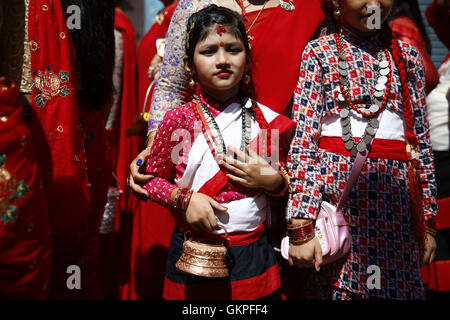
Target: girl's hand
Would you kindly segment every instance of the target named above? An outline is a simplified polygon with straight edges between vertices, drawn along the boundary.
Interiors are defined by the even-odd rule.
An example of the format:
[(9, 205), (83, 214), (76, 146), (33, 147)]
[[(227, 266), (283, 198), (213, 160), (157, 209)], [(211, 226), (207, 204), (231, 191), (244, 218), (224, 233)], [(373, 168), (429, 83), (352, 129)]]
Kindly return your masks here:
[(426, 235), (425, 242), (425, 250), (422, 261), (422, 266), (428, 265), (432, 263), (435, 257), (435, 252), (437, 247), (435, 239), (433, 236), (427, 233)]
[(216, 201), (212, 198), (204, 194), (200, 193), (194, 192), (191, 197), (188, 207), (185, 213), (182, 214), (185, 220), (194, 230), (199, 231), (206, 231), (211, 232), (219, 228), (215, 214), (213, 209), (223, 212), (227, 211), (227, 208), (221, 205)]
[(313, 239), (306, 243), (301, 245), (290, 245), (289, 250), (289, 255), (288, 262), (290, 266), (305, 267), (311, 268), (314, 267), (318, 273), (320, 271), (320, 267), (322, 263), (322, 253), (320, 243), (316, 236)]
[(275, 193), (276, 191), (281, 189), (283, 183), (283, 179), (279, 173), (264, 159), (252, 150), (247, 154), (233, 147), (228, 147), (228, 150), (238, 157), (235, 159), (229, 156), (225, 156), (217, 163), (229, 172), (228, 176), (230, 180), (249, 188), (262, 188), (270, 192)]

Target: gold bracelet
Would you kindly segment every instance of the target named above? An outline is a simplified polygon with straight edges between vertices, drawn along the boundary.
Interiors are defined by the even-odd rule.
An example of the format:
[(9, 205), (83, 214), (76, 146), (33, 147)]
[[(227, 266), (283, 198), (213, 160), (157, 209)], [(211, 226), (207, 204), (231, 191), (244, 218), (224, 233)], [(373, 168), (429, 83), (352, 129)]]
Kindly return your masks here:
[(146, 143), (146, 149), (151, 149), (151, 146), (148, 146), (149, 142), (150, 139), (154, 140), (154, 138), (156, 134), (157, 130), (153, 130), (151, 131), (147, 134)]
[(290, 243), (294, 245), (302, 245), (312, 240), (315, 236), (315, 232), (312, 233), (306, 237), (302, 239), (296, 240), (294, 240), (290, 239)]

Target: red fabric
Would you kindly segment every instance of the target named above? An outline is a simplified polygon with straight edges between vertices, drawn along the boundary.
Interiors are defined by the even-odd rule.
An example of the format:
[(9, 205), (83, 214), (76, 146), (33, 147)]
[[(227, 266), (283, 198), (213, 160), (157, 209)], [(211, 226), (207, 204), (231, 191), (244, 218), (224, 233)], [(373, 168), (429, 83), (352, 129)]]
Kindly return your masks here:
[(446, 291), (450, 291), (450, 261), (447, 260), (443, 261), (434, 261), (431, 265), (422, 267), (421, 269), (421, 273), (423, 281), (428, 284), (428, 288), (431, 290), (441, 292)]
[(450, 13), (449, 8), (444, 8), (446, 7), (440, 5), (437, 0), (433, 0), (435, 1), (427, 7), (425, 12), (425, 16), (427, 20), (430, 25), (434, 30), (439, 39), (445, 44), (448, 49), (450, 49), (450, 35), (448, 31), (450, 30)]
[[(18, 97), (19, 90), (14, 86), (9, 89), (3, 86), (0, 79), (0, 116), (7, 117), (7, 121), (0, 121), (0, 299), (45, 299), (48, 293), (50, 281), (52, 243), (48, 219), (47, 205), (40, 174), (37, 167), (31, 134), (22, 117), (22, 109)], [(15, 216), (8, 218), (6, 214), (8, 209), (13, 210)], [(23, 195), (17, 192), (22, 185)]]
[(207, 232), (197, 231), (193, 231), (191, 234), (192, 237), (197, 237), (210, 239), (219, 241), (226, 242), (230, 245), (235, 246), (240, 246), (244, 245), (249, 244), (256, 241), (261, 238), (264, 233), (266, 229), (266, 221), (260, 225), (254, 230), (250, 232), (237, 232), (229, 233), (228, 236), (230, 242), (226, 239), (225, 235), (219, 234), (221, 235), (214, 234)]
[[(156, 40), (165, 37), (170, 23), (171, 18), (175, 9), (178, 4), (178, 1), (176, 1), (165, 8), (161, 14), (160, 14), (163, 20), (159, 22), (156, 21), (142, 39), (139, 46), (137, 55), (138, 77), (138, 107), (142, 110), (147, 90), (150, 84), (150, 80), (148, 76), (148, 70), (151, 62), (156, 53)], [(151, 94), (153, 90), (150, 94), (147, 105), (147, 112), (151, 101)]]
[[(163, 287), (165, 265), (171, 238), (175, 225), (174, 218), (169, 210), (151, 201), (140, 202), (133, 221), (131, 253), (131, 267), (130, 280), (122, 287), (121, 294), (121, 299), (161, 299)], [(177, 1), (164, 9), (163, 14), (164, 19), (161, 24), (155, 22), (140, 42), (137, 58), (138, 72), (138, 110), (141, 112), (147, 90), (150, 81), (148, 77), (148, 70), (151, 61), (156, 53), (156, 39), (165, 37), (172, 15), (179, 1)], [(148, 103), (152, 100), (150, 95)]]
[[(55, 299), (98, 298), (89, 263), (84, 259), (89, 255), (85, 241), (89, 227), (90, 198), (85, 156), (79, 119), (78, 102), (76, 93), (75, 54), (69, 31), (66, 26), (66, 17), (59, 1), (36, 0), (30, 2), (28, 15), (29, 23), (29, 38), (32, 45), (31, 52), (31, 70), (35, 86), (32, 93), (32, 134), (36, 148), (38, 165), (42, 174), (48, 203), (50, 227), (54, 240), (54, 249), (52, 269), (52, 280), (49, 297)], [(81, 290), (69, 290), (66, 283), (68, 275), (66, 271), (69, 265), (78, 265), (81, 269)]]
[[(129, 166), (136, 156), (142, 144), (142, 139), (138, 137), (132, 137), (126, 138), (125, 133), (127, 128), (131, 127), (136, 117), (139, 113), (136, 98), (136, 40), (134, 30), (132, 25), (124, 13), (116, 8), (115, 21), (115, 29), (121, 31), (123, 37), (124, 61), (123, 60), (122, 94), (120, 106), (120, 123), (118, 135), (115, 137), (111, 136), (112, 140), (111, 142), (113, 163), (120, 187), (124, 191), (120, 201), (120, 208), (123, 213), (135, 213), (137, 209), (138, 203), (137, 198), (131, 195), (131, 190), (126, 185), (126, 180), (129, 176)], [(116, 225), (119, 226), (121, 217), (117, 217)]]
[[(393, 140), (381, 139), (375, 138), (372, 143), (368, 158), (377, 158), (390, 159), (404, 161), (407, 159), (406, 152), (405, 142), (398, 140)], [(346, 149), (341, 137), (321, 137), (319, 144), (319, 148), (326, 150), (330, 152), (348, 156), (351, 156), (351, 153)], [(355, 136), (354, 141), (357, 142), (361, 139)]]
[(439, 76), (438, 72), (431, 59), (426, 49), (425, 42), (420, 33), (419, 29), (411, 19), (407, 17), (400, 17), (391, 21), (389, 25), (397, 38), (410, 44), (414, 46), (419, 52), (422, 58), (424, 65), (425, 70), (426, 90), (427, 94), (436, 86), (439, 81)]
[[(31, 50), (31, 69), (34, 81), (43, 76), (38, 72), (50, 72), (57, 76), (63, 71), (68, 72), (69, 79), (65, 84), (71, 93), (65, 96), (58, 95), (46, 100), (45, 106), (38, 106), (38, 101), (43, 91), (35, 87), (32, 94), (33, 107), (32, 132), (36, 147), (38, 164), (42, 172), (48, 201), (51, 229), (56, 243), (69, 246), (78, 246), (85, 229), (89, 207), (89, 195), (88, 184), (81, 130), (79, 124), (78, 104), (75, 87), (75, 54), (61, 6), (59, 1), (55, 1), (49, 6), (48, 1), (42, 0), (30, 1), (29, 14), (29, 40), (37, 43), (38, 50)], [(46, 11), (41, 9), (44, 4), (50, 8)], [(44, 86), (44, 92), (49, 91), (49, 86)]]
[[(257, 299), (262, 298), (277, 290), (280, 286), (280, 276), (278, 264), (275, 264), (264, 273), (258, 276), (248, 279), (229, 282), (206, 283), (200, 284), (189, 284), (190, 289), (189, 297), (186, 297), (185, 285), (176, 283), (166, 278), (166, 284), (164, 288), (164, 298), (168, 300), (191, 300), (204, 299), (205, 292), (208, 292), (208, 299), (213, 300), (223, 300), (226, 295), (232, 292), (231, 300), (247, 300), (249, 296)], [(231, 282), (232, 289), (229, 288)]]
[(439, 210), (435, 220), (436, 224), (436, 228), (439, 230), (450, 228), (450, 197), (439, 199), (437, 201)]
[[(250, 34), (255, 39), (251, 41), (252, 49), (252, 59), (258, 64), (251, 64), (251, 75), (255, 90), (255, 99), (262, 104), (268, 106), (273, 110), (282, 114), (285, 110), (293, 94), (298, 79), (301, 57), (304, 48), (324, 18), (320, 0), (305, 1), (301, 0), (294, 0), (295, 10), (290, 12), (283, 9), (279, 6), (264, 10), (271, 11), (263, 20), (257, 21), (251, 29)], [(252, 24), (258, 12), (251, 12), (245, 18), (247, 28)], [(264, 69), (258, 66), (265, 66)]]

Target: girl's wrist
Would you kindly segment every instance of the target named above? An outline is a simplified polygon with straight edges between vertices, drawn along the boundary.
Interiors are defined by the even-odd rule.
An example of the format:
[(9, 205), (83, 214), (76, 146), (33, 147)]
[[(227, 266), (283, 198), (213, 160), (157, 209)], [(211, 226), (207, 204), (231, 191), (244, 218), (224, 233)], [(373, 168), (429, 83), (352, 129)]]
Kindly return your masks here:
[(263, 189), (269, 193), (277, 194), (278, 193), (283, 189), (284, 185), (284, 180), (280, 174), (275, 174), (274, 177), (275, 177), (273, 181), (270, 180), (272, 179), (268, 179), (268, 183), (269, 182)]

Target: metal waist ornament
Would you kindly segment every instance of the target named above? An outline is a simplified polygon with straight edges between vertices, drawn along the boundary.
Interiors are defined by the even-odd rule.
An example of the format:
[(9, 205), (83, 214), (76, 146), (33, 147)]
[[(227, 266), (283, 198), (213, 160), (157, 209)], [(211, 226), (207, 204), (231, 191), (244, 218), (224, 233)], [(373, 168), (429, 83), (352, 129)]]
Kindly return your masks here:
[[(189, 231), (185, 233), (185, 240), (183, 245), (182, 254), (176, 264), (177, 268), (186, 273), (198, 276), (212, 278), (221, 278), (229, 276), (229, 271), (227, 265), (227, 247), (223, 242), (215, 240), (195, 237), (188, 238)], [(230, 244), (230, 241), (225, 227), (221, 226), (220, 227), (225, 230), (225, 236)]]

